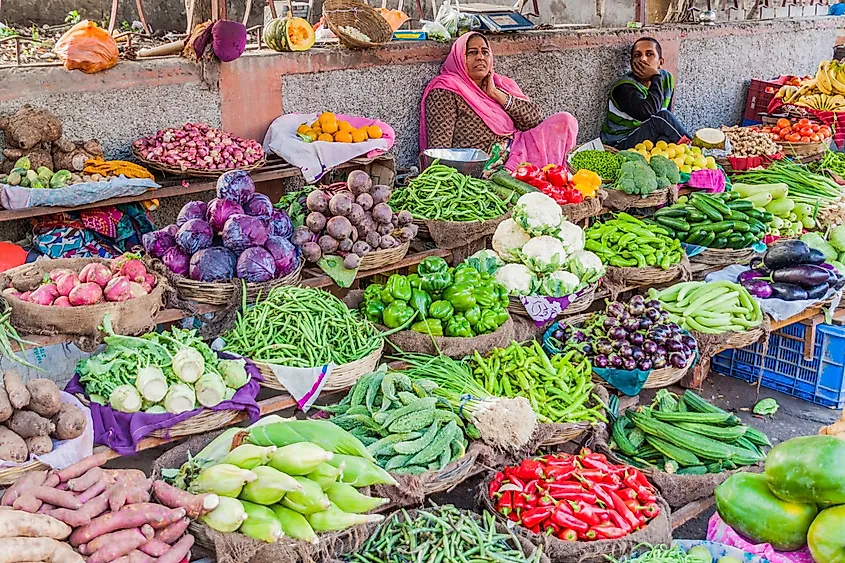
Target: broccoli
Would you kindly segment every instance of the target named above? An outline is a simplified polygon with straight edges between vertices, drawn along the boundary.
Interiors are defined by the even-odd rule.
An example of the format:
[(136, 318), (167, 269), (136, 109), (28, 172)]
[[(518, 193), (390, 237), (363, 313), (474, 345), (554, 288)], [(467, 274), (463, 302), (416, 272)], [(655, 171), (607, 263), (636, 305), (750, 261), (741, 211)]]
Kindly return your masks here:
[(620, 190), (629, 195), (635, 194), (644, 196), (653, 192), (658, 189), (657, 178), (653, 170), (644, 162), (637, 162), (629, 160), (622, 164), (617, 182), (614, 184), (614, 188)]
[(680, 183), (680, 179), (679, 170), (675, 162), (661, 155), (652, 156), (649, 163), (657, 178), (657, 184), (660, 189), (676, 185)]
[(637, 162), (642, 163), (647, 165), (648, 161), (645, 156), (644, 156), (638, 152), (631, 150), (624, 150), (626, 151), (621, 151), (617, 154), (621, 159), (623, 163), (626, 162)]

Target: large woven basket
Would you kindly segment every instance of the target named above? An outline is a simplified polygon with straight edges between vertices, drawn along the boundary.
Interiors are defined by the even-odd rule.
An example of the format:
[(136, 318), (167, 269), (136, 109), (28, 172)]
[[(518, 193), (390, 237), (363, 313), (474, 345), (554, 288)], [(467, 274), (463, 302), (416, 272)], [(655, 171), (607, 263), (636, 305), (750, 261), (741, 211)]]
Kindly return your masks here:
[[(542, 423), (538, 424), (538, 434), (543, 437), (536, 444), (536, 448), (552, 448), (561, 446), (569, 442), (579, 441), (587, 432), (590, 432), (596, 424), (588, 422), (578, 422), (576, 423), (558, 423), (546, 424)], [(609, 398), (609, 394), (606, 388), (599, 383), (595, 383), (593, 391), (603, 404), (607, 405)], [(588, 405), (592, 406), (597, 402), (591, 397), (587, 402)]]
[(755, 254), (754, 248), (736, 249), (715, 249), (707, 248), (698, 254), (689, 257), (689, 262), (694, 263), (703, 264), (713, 266), (726, 266), (734, 264), (747, 264)]
[(49, 466), (37, 460), (33, 460), (20, 466), (0, 468), (0, 486), (7, 486), (11, 485), (24, 475), (31, 472), (45, 470), (50, 470)]
[(401, 260), (407, 255), (410, 245), (410, 240), (396, 247), (367, 253), (361, 258), (359, 266), (359, 271), (365, 271), (390, 266)]
[[(169, 279), (176, 291), (178, 296), (182, 299), (215, 306), (229, 305), (235, 292), (235, 284), (241, 280), (235, 280), (219, 282), (208, 282), (196, 281), (186, 277), (172, 274)], [(295, 270), (285, 276), (261, 283), (245, 283), (247, 302), (253, 303), (261, 296), (266, 296), (273, 288), (282, 286), (297, 285), (301, 280), (301, 273), (305, 261), (301, 259)]]
[(819, 155), (823, 155), (829, 148), (833, 139), (830, 137), (822, 141), (816, 142), (799, 142), (795, 143), (787, 142), (777, 142), (785, 156), (790, 157), (804, 158)]
[[(728, 337), (722, 342), (722, 346), (725, 350), (729, 348), (734, 349), (744, 348), (760, 341), (760, 340), (766, 332), (766, 328), (762, 325), (742, 332), (734, 332), (724, 333)], [(690, 332), (694, 338), (698, 341), (700, 337), (713, 336), (707, 335), (691, 330)]]
[[(330, 29), (344, 45), (352, 49), (363, 49), (375, 47), (385, 44), (392, 38), (393, 31), (386, 19), (373, 8), (367, 4), (358, 0), (327, 0), (323, 5), (323, 13), (326, 23)], [(349, 33), (350, 28), (366, 36), (368, 41)]]
[(604, 207), (616, 211), (622, 211), (632, 208), (645, 208), (661, 206), (667, 203), (669, 196), (669, 188), (663, 188), (655, 191), (644, 197), (633, 194), (626, 194), (618, 190), (608, 189), (608, 196), (603, 202)]
[(683, 378), (695, 362), (695, 354), (689, 358), (687, 365), (682, 368), (667, 367), (651, 371), (643, 387), (645, 389), (653, 389), (665, 387), (675, 384)]
[[(578, 314), (588, 309), (594, 300), (595, 294), (599, 283), (595, 283), (587, 287), (583, 294), (569, 304), (569, 306), (562, 312), (561, 316), (566, 316)], [(508, 311), (512, 314), (524, 317), (530, 318), (530, 316), (519, 298), (520, 297), (510, 296), (509, 301)]]
[(174, 167), (160, 162), (142, 158), (133, 143), (131, 150), (134, 157), (146, 167), (151, 168), (174, 175), (217, 178), (226, 172), (237, 170), (250, 171), (263, 167), (266, 163), (266, 155), (256, 162), (251, 165), (229, 169), (215, 170), (208, 170), (202, 169)]
[[(371, 353), (359, 359), (349, 363), (337, 366), (333, 369), (329, 378), (323, 388), (323, 392), (338, 391), (348, 389), (363, 375), (375, 370), (381, 357), (384, 346), (383, 340), (381, 345)], [(288, 391), (278, 381), (269, 364), (254, 361), (264, 379), (260, 384), (267, 388), (282, 391)]]
[(672, 266), (665, 270), (658, 267), (637, 268), (631, 267), (620, 268), (611, 266), (607, 266), (606, 270), (609, 278), (623, 280), (628, 286), (651, 286), (670, 282), (680, 277), (682, 270), (681, 263)]

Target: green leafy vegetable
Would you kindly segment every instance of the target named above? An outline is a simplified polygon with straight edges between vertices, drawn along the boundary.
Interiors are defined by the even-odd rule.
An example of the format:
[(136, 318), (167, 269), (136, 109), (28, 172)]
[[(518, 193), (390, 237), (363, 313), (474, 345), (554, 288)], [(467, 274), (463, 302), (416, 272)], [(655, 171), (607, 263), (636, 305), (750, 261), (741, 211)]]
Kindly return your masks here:
[(771, 398), (766, 398), (759, 401), (753, 408), (753, 413), (757, 415), (774, 415), (779, 409), (779, 405), (775, 399)]

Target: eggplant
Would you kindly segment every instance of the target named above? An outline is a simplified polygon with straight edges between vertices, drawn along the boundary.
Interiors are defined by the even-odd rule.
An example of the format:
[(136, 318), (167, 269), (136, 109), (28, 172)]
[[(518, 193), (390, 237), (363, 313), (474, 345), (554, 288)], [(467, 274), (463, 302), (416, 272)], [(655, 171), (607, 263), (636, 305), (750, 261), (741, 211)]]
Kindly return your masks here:
[(678, 368), (682, 368), (686, 365), (687, 361), (686, 357), (679, 353), (673, 353), (669, 355), (668, 363), (673, 367)]
[(806, 289), (812, 288), (828, 281), (830, 276), (829, 271), (817, 265), (804, 264), (775, 270), (772, 274), (772, 280), (775, 282), (797, 285)]
[(607, 368), (609, 364), (609, 361), (607, 356), (603, 354), (599, 354), (593, 358), (593, 366), (600, 368)]
[(817, 249), (811, 248), (808, 258), (806, 263), (814, 265), (822, 265), (826, 261), (826, 257), (824, 253)]
[(830, 287), (829, 283), (822, 283), (815, 287), (807, 289), (807, 294), (809, 299), (820, 299), (824, 297), (827, 293)]
[(628, 339), (630, 343), (637, 346), (641, 346), (645, 340), (645, 338), (643, 334), (639, 332), (636, 332), (629, 335)]
[(621, 368), (623, 364), (623, 360), (622, 357), (617, 354), (611, 354), (608, 358), (611, 366), (615, 368)]
[(653, 324), (653, 321), (646, 317), (642, 317), (641, 319), (640, 317), (638, 324), (639, 330), (646, 330), (650, 328)]
[(755, 256), (750, 260), (749, 265), (749, 267), (753, 269), (757, 269), (763, 266), (763, 260), (762, 256)]
[(766, 276), (759, 270), (751, 269), (743, 272), (738, 276), (737, 281), (740, 283), (764, 277)]
[(624, 359), (622, 368), (625, 370), (629, 371), (633, 370), (637, 368), (637, 363), (634, 359), (629, 357)]
[(653, 362), (647, 358), (645, 358), (639, 361), (638, 362), (638, 368), (643, 371), (650, 371), (653, 367)]
[(772, 297), (772, 286), (764, 280), (760, 279), (756, 279), (754, 280), (746, 281), (741, 284), (752, 296), (762, 299), (766, 299)]
[(771, 284), (772, 293), (771, 298), (780, 299), (787, 301), (805, 300), (808, 299), (807, 291), (803, 288), (793, 284), (776, 282)]
[(684, 345), (692, 351), (697, 348), (697, 343), (694, 337), (690, 335), (681, 335), (681, 339)]
[(832, 287), (836, 290), (842, 289), (845, 285), (845, 276), (839, 275), (836, 282)]
[(657, 350), (657, 344), (652, 340), (647, 340), (643, 342), (642, 347), (643, 350), (646, 354), (651, 355), (655, 354)]
[(810, 255), (810, 247), (805, 243), (799, 240), (788, 240), (779, 242), (768, 250), (763, 257), (763, 264), (767, 269), (776, 270), (793, 266), (799, 266), (808, 262)]

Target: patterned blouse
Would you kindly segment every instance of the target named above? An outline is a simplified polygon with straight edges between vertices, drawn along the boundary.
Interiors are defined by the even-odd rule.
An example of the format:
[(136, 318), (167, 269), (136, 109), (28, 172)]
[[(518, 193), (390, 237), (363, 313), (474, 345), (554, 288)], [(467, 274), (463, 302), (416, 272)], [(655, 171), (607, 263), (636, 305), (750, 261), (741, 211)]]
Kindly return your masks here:
[[(475, 148), (489, 153), (493, 145), (508, 140), (508, 137), (499, 136), (489, 129), (480, 116), (456, 93), (442, 89), (434, 89), (427, 95), (425, 108), (427, 144), (428, 148)], [(542, 109), (533, 102), (515, 98), (508, 112), (518, 130), (525, 131), (535, 127), (542, 121)]]

